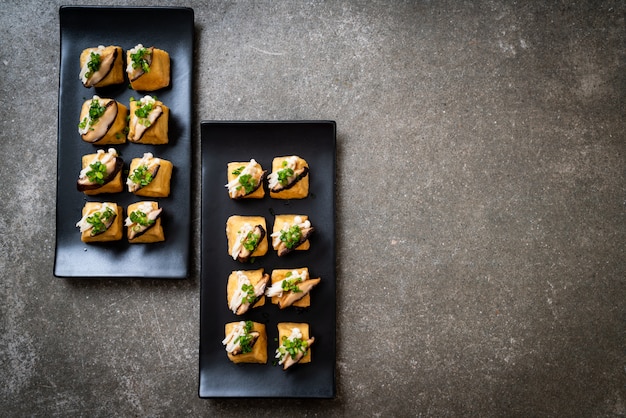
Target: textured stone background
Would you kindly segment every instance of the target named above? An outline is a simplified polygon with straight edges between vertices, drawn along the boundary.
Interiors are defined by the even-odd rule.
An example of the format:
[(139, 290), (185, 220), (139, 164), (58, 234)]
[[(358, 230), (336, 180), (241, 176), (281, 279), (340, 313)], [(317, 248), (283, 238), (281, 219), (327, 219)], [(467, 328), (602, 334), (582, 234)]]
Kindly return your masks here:
[[(0, 101), (2, 109), (0, 120), (0, 411), (8, 416), (296, 416), (406, 416), (410, 415), (535, 416), (613, 416), (626, 414), (626, 160), (626, 4), (622, 1), (541, 2), (509, 1), (185, 2), (195, 10), (196, 40), (194, 151), (199, 152), (199, 122), (204, 119), (247, 120), (333, 119), (338, 127), (337, 216), (337, 399), (330, 401), (238, 401), (198, 399), (200, 156), (195, 156), (192, 278), (181, 282), (142, 280), (68, 280), (53, 278), (59, 51), (58, 5), (79, 3), (7, 0), (0, 5)], [(120, 1), (125, 5), (162, 4), (155, 1)]]

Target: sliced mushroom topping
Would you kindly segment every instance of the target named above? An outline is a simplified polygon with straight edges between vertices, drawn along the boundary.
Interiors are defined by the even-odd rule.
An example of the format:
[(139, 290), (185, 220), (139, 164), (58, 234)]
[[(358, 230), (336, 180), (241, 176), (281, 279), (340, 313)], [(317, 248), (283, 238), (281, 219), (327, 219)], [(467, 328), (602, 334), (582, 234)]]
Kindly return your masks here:
[(148, 185), (156, 176), (159, 170), (162, 161), (158, 158), (154, 158), (152, 153), (145, 153), (137, 165), (133, 172), (129, 174), (126, 182), (128, 189), (128, 191), (133, 193)]
[(110, 182), (122, 169), (124, 164), (123, 159), (119, 157), (115, 149), (110, 148), (106, 154), (103, 150), (98, 150), (95, 157), (85, 168), (81, 170), (77, 183), (77, 190), (83, 192), (83, 191), (97, 189)]
[[(102, 46), (96, 48), (91, 51), (90, 56), (81, 69), (80, 76), (82, 82), (85, 87), (91, 87), (97, 84), (105, 78), (110, 72), (117, 57), (117, 48), (105, 48)], [(98, 55), (99, 65), (95, 70), (93, 69), (94, 65), (92, 63), (90, 69), (90, 63), (93, 59), (93, 55)]]
[(237, 287), (229, 302), (229, 307), (236, 315), (241, 315), (248, 311), (249, 308), (255, 304), (260, 297), (264, 294), (265, 288), (270, 278), (269, 274), (264, 274), (259, 282), (253, 286), (247, 276), (241, 271), (237, 271)]
[(318, 284), (322, 280), (319, 278), (314, 279), (310, 279), (299, 283), (295, 285), (297, 287), (298, 291), (293, 290), (288, 292), (284, 292), (279, 301), (279, 308), (283, 309), (292, 305), (297, 301), (301, 299), (310, 292), (312, 288)]
[[(287, 370), (290, 367), (297, 363), (305, 356), (306, 352), (299, 351), (295, 357), (293, 357), (289, 354), (287, 354), (285, 359), (283, 363), (282, 362), (283, 367), (283, 370)], [(309, 347), (314, 343), (315, 339), (314, 337), (307, 339), (306, 341), (307, 347)]]
[(103, 138), (116, 120), (118, 112), (118, 107), (114, 99), (102, 99), (95, 96), (89, 103), (89, 112), (81, 121), (79, 125), (79, 131), (83, 140), (87, 142), (94, 143)]
[(264, 228), (260, 225), (253, 226), (247, 223), (246, 222), (238, 233), (231, 252), (233, 259), (243, 262), (247, 262), (250, 258), (252, 254), (264, 238), (266, 233)]
[(155, 209), (150, 203), (144, 203), (132, 212), (129, 215), (125, 220), (125, 224), (128, 228), (128, 239), (131, 240), (143, 234), (156, 223), (156, 219), (161, 215), (162, 208)]

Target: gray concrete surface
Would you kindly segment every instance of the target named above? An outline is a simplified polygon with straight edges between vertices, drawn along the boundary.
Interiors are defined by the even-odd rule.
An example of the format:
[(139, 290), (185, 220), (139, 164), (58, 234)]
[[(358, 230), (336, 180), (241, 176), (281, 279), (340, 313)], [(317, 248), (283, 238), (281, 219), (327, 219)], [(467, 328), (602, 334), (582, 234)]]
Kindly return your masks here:
[[(624, 416), (626, 412), (626, 184), (625, 180), (626, 130), (626, 4), (622, 1), (541, 2), (482, 1), (397, 1), (175, 2), (195, 8), (197, 39), (194, 150), (199, 151), (199, 122), (203, 119), (333, 119), (338, 127), (337, 218), (337, 399), (329, 401), (235, 401), (198, 399), (200, 156), (195, 156), (192, 278), (182, 282), (130, 280), (66, 280), (53, 277), (59, 47), (58, 5), (72, 3), (7, 0), (0, 3), (0, 103), (0, 179), (0, 416)], [(127, 5), (161, 4), (155, 1), (120, 1)]]

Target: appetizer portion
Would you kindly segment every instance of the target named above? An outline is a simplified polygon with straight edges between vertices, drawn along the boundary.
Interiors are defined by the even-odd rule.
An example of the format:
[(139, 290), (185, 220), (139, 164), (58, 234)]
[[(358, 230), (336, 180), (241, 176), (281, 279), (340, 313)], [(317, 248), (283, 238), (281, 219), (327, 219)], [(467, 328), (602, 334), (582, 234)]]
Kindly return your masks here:
[(271, 235), (273, 248), (277, 251), (279, 257), (287, 254), (295, 250), (307, 250), (311, 247), (308, 239), (314, 231), (314, 228), (306, 215), (276, 215), (272, 233)]
[(276, 351), (275, 359), (278, 359), (278, 364), (282, 365), (285, 370), (297, 363), (307, 363), (311, 362), (311, 353), (310, 348), (316, 339), (309, 336), (309, 325), (305, 323), (293, 323), (287, 322), (285, 323), (278, 323), (278, 331), (279, 335), (278, 340), (280, 344)]
[(135, 158), (131, 160), (128, 176), (126, 182), (128, 191), (136, 195), (150, 197), (167, 197), (170, 193), (170, 184), (173, 168), (173, 164), (169, 161), (154, 157), (152, 153), (144, 153), (142, 158)]
[(321, 278), (310, 279), (309, 274), (308, 267), (296, 269), (276, 269), (272, 271), (271, 278), (271, 285), (266, 288), (265, 295), (271, 298), (272, 304), (278, 304), (280, 309), (283, 309), (290, 306), (294, 306), (303, 308), (310, 306), (310, 290), (321, 281)]
[(80, 55), (80, 68), (79, 79), (85, 87), (104, 87), (109, 85), (120, 84), (124, 82), (123, 55), (122, 48), (118, 46), (105, 46), (101, 45), (94, 48), (88, 48), (83, 50)]
[(270, 278), (269, 274), (265, 273), (263, 269), (240, 271), (233, 271), (228, 278), (227, 287), (227, 298), (229, 309), (237, 315), (241, 315), (247, 312), (251, 308), (265, 305), (264, 292)]
[(97, 145), (114, 144), (121, 144), (126, 142), (128, 108), (114, 99), (104, 98), (94, 95), (92, 99), (87, 100), (83, 103), (80, 114), (80, 120), (78, 124), (78, 131), (83, 141)]
[(166, 87), (170, 84), (170, 58), (168, 52), (152, 47), (144, 47), (141, 43), (127, 51), (127, 65), (126, 70), (130, 83), (132, 89), (139, 91), (154, 91)]
[(130, 115), (128, 136), (128, 140), (135, 143), (150, 144), (157, 145), (169, 143), (168, 133), (169, 123), (169, 108), (160, 101), (149, 95), (147, 95), (140, 99), (131, 98), (130, 103)]
[(227, 176), (228, 182), (225, 186), (228, 190), (229, 195), (231, 199), (250, 198), (263, 198), (265, 195), (265, 191), (262, 185), (266, 172), (256, 160), (252, 159), (248, 162), (230, 162), (227, 166)]
[(102, 203), (98, 202), (87, 202), (82, 210), (82, 217), (75, 226), (80, 228), (81, 236), (81, 241), (86, 243), (93, 242), (105, 242), (121, 240), (123, 231), (122, 224), (122, 216), (123, 218), (122, 208), (115, 203), (107, 202)]
[(251, 321), (239, 321), (225, 324), (225, 337), (222, 343), (225, 347), (228, 358), (234, 363), (256, 363), (263, 364), (267, 363), (267, 338), (265, 325), (263, 324)]
[(303, 159), (294, 155), (274, 158), (272, 164), (272, 171), (268, 177), (268, 185), (270, 193), (270, 197), (278, 199), (302, 199), (307, 197), (309, 193), (309, 176), (308, 178), (309, 168), (308, 163)]
[(123, 191), (122, 176), (123, 160), (114, 148), (110, 148), (106, 153), (104, 150), (99, 150), (94, 154), (87, 154), (82, 157), (82, 167), (77, 182), (77, 190), (88, 195), (94, 195), (104, 193), (117, 193)]
[(244, 216), (234, 215), (228, 218), (226, 226), (226, 232), (228, 244), (228, 253), (233, 259), (243, 263), (250, 261), (255, 257), (266, 255), (268, 248), (268, 244), (265, 218), (258, 216)]
[(157, 202), (149, 201), (141, 201), (128, 206), (127, 211), (127, 217), (124, 224), (127, 228), (127, 237), (130, 243), (151, 243), (164, 241), (165, 239), (163, 228), (161, 222), (161, 218), (162, 208), (159, 207)]

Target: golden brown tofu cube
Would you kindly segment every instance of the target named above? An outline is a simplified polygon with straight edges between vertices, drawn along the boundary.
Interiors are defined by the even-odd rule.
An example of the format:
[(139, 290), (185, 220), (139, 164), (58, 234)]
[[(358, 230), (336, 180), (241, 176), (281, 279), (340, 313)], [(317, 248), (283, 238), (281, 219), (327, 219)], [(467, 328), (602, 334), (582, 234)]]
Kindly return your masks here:
[[(255, 270), (232, 271), (228, 278), (227, 285), (227, 306), (229, 306), (232, 298), (238, 289), (238, 278), (239, 272), (243, 273), (248, 279), (252, 286), (256, 286), (263, 278), (265, 273), (263, 268)], [(263, 306), (265, 303), (265, 296), (261, 295), (251, 308)]]
[[(284, 337), (289, 338), (292, 333), (292, 328), (298, 328), (302, 335), (302, 339), (306, 341), (310, 338), (309, 329), (309, 324), (303, 323), (284, 322), (282, 323), (278, 323), (277, 326), (279, 335), (278, 338), (278, 344), (281, 345)], [(309, 363), (312, 361), (311, 350), (309, 347), (306, 354), (302, 357), (298, 363)]]
[[(138, 100), (131, 100), (130, 105), (130, 115), (128, 136), (128, 140), (135, 143), (158, 145), (167, 144), (169, 141), (168, 133), (169, 125), (169, 108), (160, 101), (155, 99), (150, 96), (146, 96)], [(146, 109), (150, 109), (149, 113)]]
[(102, 46), (84, 49), (80, 54), (79, 61), (81, 70), (79, 77), (85, 87), (95, 87), (99, 88), (111, 85), (120, 84), (124, 82), (123, 52), (121, 47), (112, 45), (107, 47)]
[[(138, 243), (152, 243), (164, 241), (165, 239), (160, 213), (161, 209), (159, 207), (157, 202), (151, 201), (142, 201), (129, 205), (127, 209), (127, 217), (125, 221), (125, 226), (127, 226), (127, 236), (129, 243), (135, 244)], [(152, 217), (156, 217), (151, 225), (147, 227), (133, 221), (131, 217), (134, 211), (141, 212), (145, 218), (149, 219)]]
[[(108, 206), (114, 211), (115, 215), (109, 227), (103, 232), (93, 235), (95, 229), (93, 228), (86, 229), (81, 232), (81, 241), (86, 243), (95, 242), (104, 242), (117, 241), (121, 240), (123, 232), (122, 221), (123, 223), (123, 209), (115, 203), (109, 202), (99, 203), (101, 202), (87, 202), (82, 210), (82, 217), (83, 217), (79, 223), (83, 223), (88, 226), (94, 226), (86, 220), (86, 217), (92, 216), (97, 212), (101, 214), (104, 212), (104, 205)], [(97, 216), (104, 222), (106, 223), (106, 221), (101, 215)]]
[[(122, 170), (120, 169), (110, 181), (97, 188), (82, 190), (87, 195), (95, 195), (107, 193), (118, 193), (123, 191)], [(90, 166), (98, 155), (97, 153), (91, 154), (83, 155), (81, 164), (82, 170)]]
[[(79, 132), (83, 141), (97, 145), (122, 144), (126, 142), (126, 136), (128, 109), (127, 107), (113, 99), (107, 98), (101, 98), (96, 95), (92, 99), (86, 100), (81, 107), (79, 126)], [(96, 119), (92, 117), (93, 114), (100, 114)]]
[[(228, 254), (235, 259), (244, 262), (248, 261), (250, 258), (262, 256), (266, 254), (268, 249), (267, 228), (265, 218), (260, 216), (244, 216), (234, 215), (228, 218), (226, 226), (226, 232), (228, 244)], [(262, 235), (258, 240), (258, 244), (254, 250), (248, 255), (245, 248), (241, 243), (241, 240), (246, 238), (245, 234), (242, 235), (240, 232), (249, 231), (253, 232), (258, 225), (264, 231)]]
[(131, 88), (137, 91), (155, 91), (170, 85), (170, 56), (166, 51), (152, 47), (143, 49), (151, 52), (151, 61), (147, 71), (140, 68), (132, 69), (133, 61), (131, 56), (136, 49), (127, 50), (127, 61), (128, 65), (126, 70), (130, 81)]
[[(232, 199), (245, 198), (262, 199), (265, 195), (265, 190), (263, 186), (263, 180), (265, 173), (258, 162), (254, 161), (251, 165), (252, 176), (254, 179), (254, 184), (256, 189), (249, 193), (246, 193), (245, 189), (245, 185), (239, 184), (234, 184), (233, 187), (229, 188), (229, 195)], [(252, 162), (231, 162), (227, 164), (227, 179), (228, 183), (227, 186), (232, 183), (236, 183), (235, 181), (239, 176), (238, 172), (239, 172), (249, 165)]]
[[(307, 162), (302, 158), (295, 156), (282, 156), (273, 158), (272, 165), (272, 172), (269, 177), (269, 183), (270, 197), (277, 199), (302, 199), (307, 197), (309, 193), (309, 167)], [(293, 183), (289, 182), (285, 185), (278, 183), (278, 173), (286, 169), (291, 169), (293, 174), (291, 179)], [(278, 192), (273, 186), (276, 185)], [(289, 181), (289, 177), (284, 180)]]
[[(227, 353), (228, 358), (234, 363), (251, 363), (266, 364), (268, 356), (267, 351), (267, 338), (265, 325), (257, 322), (252, 322), (252, 332), (258, 332), (259, 335), (252, 347), (252, 351), (246, 353), (232, 354), (228, 352)], [(233, 322), (225, 324), (225, 336), (228, 336), (236, 325), (241, 322)]]
[[(170, 186), (173, 169), (173, 164), (169, 161), (158, 158), (158, 170), (150, 182), (146, 185), (138, 189), (131, 192), (138, 196), (151, 197), (168, 197), (170, 193)], [(129, 177), (132, 176), (135, 171), (142, 164), (143, 158), (133, 158), (129, 168)]]

